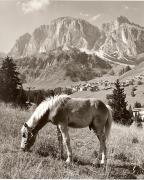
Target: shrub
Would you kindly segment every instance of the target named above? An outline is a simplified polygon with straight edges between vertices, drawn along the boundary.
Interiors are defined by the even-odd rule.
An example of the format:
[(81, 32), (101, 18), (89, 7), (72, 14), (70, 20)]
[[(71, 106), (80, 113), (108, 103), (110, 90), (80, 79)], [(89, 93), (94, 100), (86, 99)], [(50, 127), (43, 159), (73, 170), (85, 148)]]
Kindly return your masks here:
[(143, 82), (139, 80), (137, 83), (137, 85), (142, 85), (143, 83)]
[(134, 107), (137, 108), (141, 108), (142, 107), (141, 103), (136, 101), (134, 104)]
[(131, 96), (134, 97), (135, 95), (134, 91), (132, 89), (131, 94)]

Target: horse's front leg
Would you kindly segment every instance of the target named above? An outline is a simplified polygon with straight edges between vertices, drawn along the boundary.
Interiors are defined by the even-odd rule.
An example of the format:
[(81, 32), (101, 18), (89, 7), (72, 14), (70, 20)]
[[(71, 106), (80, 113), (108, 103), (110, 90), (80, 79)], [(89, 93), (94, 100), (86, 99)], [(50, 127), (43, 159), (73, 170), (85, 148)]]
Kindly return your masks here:
[(106, 164), (107, 157), (106, 156), (106, 152), (107, 154), (106, 149), (106, 137), (104, 132), (102, 131), (95, 131), (98, 138), (100, 142), (100, 147), (99, 151), (98, 160), (99, 162), (97, 163), (100, 163), (102, 165)]
[(63, 148), (62, 135), (60, 130), (58, 126), (57, 127), (57, 134), (59, 146), (60, 156), (61, 160), (63, 156)]
[(100, 143), (100, 150), (101, 156), (100, 154), (101, 158), (100, 163), (102, 165), (106, 164), (107, 159), (106, 154), (107, 153), (106, 150), (106, 137), (104, 132), (101, 132), (101, 133), (99, 137)]
[(67, 152), (67, 158), (66, 163), (68, 163), (69, 164), (72, 160), (72, 152), (70, 144), (70, 139), (68, 131), (68, 129), (67, 125), (60, 124), (59, 126), (58, 126), (61, 132), (64, 144), (65, 144)]

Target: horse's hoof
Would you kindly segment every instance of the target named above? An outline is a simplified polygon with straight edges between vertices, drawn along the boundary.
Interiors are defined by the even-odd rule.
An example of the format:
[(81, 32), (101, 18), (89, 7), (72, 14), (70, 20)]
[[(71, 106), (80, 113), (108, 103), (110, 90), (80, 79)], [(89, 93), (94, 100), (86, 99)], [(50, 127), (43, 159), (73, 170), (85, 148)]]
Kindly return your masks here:
[(98, 162), (94, 165), (98, 168), (104, 168), (105, 167), (105, 163), (102, 163)]
[(71, 162), (71, 159), (68, 158), (66, 161), (66, 163), (68, 166)]
[(100, 162), (99, 164), (98, 162), (96, 165), (97, 168), (100, 168), (101, 166)]

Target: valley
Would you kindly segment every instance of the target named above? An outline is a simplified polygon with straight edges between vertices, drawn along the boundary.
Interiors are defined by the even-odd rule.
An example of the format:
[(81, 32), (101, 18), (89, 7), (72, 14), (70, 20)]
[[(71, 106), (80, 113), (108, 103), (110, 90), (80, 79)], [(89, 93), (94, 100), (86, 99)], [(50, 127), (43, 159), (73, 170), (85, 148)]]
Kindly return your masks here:
[[(7, 179), (144, 179), (144, 17), (144, 1), (100, 1), (44, 0), (0, 0), (0, 20), (1, 24), (0, 33), (0, 140), (1, 144), (0, 149), (0, 178)], [(69, 153), (71, 161), (72, 160), (70, 164), (65, 163)], [(61, 144), (60, 139), (63, 140), (63, 156), (61, 153)], [(110, 132), (108, 137), (107, 129)], [(98, 163), (100, 159), (101, 164)]]
[(119, 77), (121, 79), (127, 79), (128, 76), (132, 76), (143, 74), (143, 69), (139, 63), (143, 63), (144, 57), (144, 28), (130, 21), (125, 16), (119, 16), (111, 22), (103, 24), (101, 29), (84, 20), (71, 17), (62, 17), (54, 20), (48, 25), (42, 25), (34, 30), (32, 34), (26, 33), (16, 40), (16, 42), (8, 54), (14, 58), (17, 64), (19, 70), (23, 75), (24, 83), (25, 83), (24, 87), (28, 87), (30, 84), (36, 89), (42, 88), (43, 89), (59, 87), (70, 86), (82, 81), (88, 81), (104, 75), (105, 74), (109, 74), (111, 69), (113, 69), (115, 78), (116, 79), (119, 71), (116, 70), (129, 65), (133, 70)]

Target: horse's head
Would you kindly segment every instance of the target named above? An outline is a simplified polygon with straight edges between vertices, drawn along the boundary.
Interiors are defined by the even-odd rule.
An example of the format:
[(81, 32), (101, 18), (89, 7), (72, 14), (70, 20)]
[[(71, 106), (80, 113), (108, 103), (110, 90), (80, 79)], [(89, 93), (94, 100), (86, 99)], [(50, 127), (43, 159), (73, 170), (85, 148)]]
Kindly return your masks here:
[(21, 149), (24, 151), (28, 151), (34, 143), (36, 139), (36, 134), (34, 134), (32, 130), (27, 124), (28, 123), (24, 123), (24, 124), (21, 130), (22, 139), (21, 140)]

